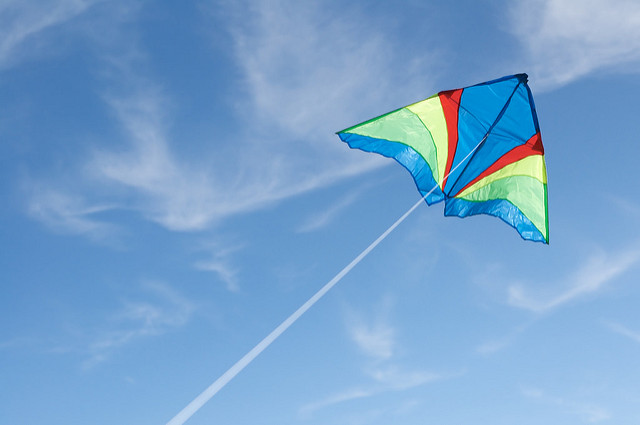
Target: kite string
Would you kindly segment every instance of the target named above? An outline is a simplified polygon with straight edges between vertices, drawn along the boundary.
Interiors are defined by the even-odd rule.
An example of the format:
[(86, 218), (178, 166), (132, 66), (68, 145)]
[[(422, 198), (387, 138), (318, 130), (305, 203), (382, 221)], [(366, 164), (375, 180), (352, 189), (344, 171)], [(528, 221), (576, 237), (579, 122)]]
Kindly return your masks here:
[[(261, 341), (230, 368), (169, 421), (166, 425), (182, 425), (219, 391), (260, 354), (285, 331), (294, 323), (360, 262), (400, 224), (430, 195), (440, 186), (436, 185), (421, 198), (364, 250), (308, 300)], [(487, 135), (454, 167), (444, 176), (444, 180), (470, 157), (486, 139)]]
[(172, 419), (166, 425), (182, 425), (209, 400), (274, 341), (301, 316), (319, 300), (348, 273), (380, 243), (422, 203), (424, 199), (432, 193), (438, 187), (437, 185), (426, 194), (353, 260), (300, 307), (268, 335), (190, 403)]

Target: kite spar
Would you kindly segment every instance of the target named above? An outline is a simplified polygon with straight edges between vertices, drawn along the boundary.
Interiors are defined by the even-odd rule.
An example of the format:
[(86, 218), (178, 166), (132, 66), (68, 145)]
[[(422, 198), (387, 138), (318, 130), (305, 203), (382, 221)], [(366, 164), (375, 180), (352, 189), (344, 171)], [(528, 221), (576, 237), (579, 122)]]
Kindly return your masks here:
[(441, 92), (427, 99), (338, 132), (338, 136), (351, 147), (393, 158), (410, 172), (422, 196), (414, 205), (323, 287), (173, 418), (166, 425), (182, 425), (208, 401), (318, 301), (381, 242), (425, 200), (429, 205), (445, 201), (445, 215), (463, 217), (479, 214), (488, 214), (498, 217), (516, 229), (523, 239), (548, 243), (548, 217), (546, 167), (537, 116), (526, 74), (516, 74), (466, 88)]

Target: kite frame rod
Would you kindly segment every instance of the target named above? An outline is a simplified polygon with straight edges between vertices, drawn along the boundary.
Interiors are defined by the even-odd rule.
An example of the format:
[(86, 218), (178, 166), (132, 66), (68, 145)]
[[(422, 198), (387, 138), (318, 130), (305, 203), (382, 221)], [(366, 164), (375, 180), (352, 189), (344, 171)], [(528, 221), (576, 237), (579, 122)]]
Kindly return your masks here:
[[(445, 179), (457, 168), (463, 163), (466, 162), (466, 164), (456, 179), (450, 187), (451, 187), (446, 196), (449, 196), (466, 170), (475, 155), (487, 139), (497, 124), (502, 118), (514, 95), (519, 87), (523, 83), (519, 78), (518, 82), (496, 118), (487, 131), (482, 139), (468, 155), (452, 170), (448, 173)], [(468, 113), (479, 121), (477, 117), (472, 114), (465, 108)], [(467, 161), (467, 159), (471, 155), (471, 160)], [(454, 197), (455, 195), (458, 193), (454, 193)], [(457, 105), (461, 106), (460, 104)]]
[[(166, 425), (182, 425), (230, 381), (247, 366), (299, 318), (318, 301), (378, 245), (421, 204), (431, 194), (438, 188), (437, 184), (425, 194), (384, 232), (308, 300), (230, 368), (169, 421)], [(445, 179), (466, 161), (479, 147), (487, 139), (488, 134), (454, 167), (446, 174)]]

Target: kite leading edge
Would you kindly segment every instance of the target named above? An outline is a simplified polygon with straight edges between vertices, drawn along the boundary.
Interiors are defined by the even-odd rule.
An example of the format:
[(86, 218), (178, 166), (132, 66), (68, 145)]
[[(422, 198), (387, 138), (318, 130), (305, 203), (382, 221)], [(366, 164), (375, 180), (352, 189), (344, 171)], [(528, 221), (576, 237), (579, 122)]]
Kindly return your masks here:
[(544, 153), (536, 111), (531, 90), (527, 84), (528, 74), (518, 74), (460, 89), (443, 91), (429, 98), (385, 114), (339, 132), (338, 136), (351, 147), (393, 158), (410, 172), (419, 190), (429, 205), (445, 201), (444, 215), (464, 217), (479, 214), (488, 214), (498, 217), (516, 229), (523, 239), (549, 243), (547, 195), (547, 180)]

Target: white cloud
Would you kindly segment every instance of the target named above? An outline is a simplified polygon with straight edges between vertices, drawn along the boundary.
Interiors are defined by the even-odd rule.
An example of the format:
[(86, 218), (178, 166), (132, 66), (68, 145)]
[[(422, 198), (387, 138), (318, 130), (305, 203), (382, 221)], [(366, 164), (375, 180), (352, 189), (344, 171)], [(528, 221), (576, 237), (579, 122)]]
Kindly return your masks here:
[(356, 344), (366, 355), (375, 359), (382, 360), (390, 358), (393, 354), (394, 341), (394, 329), (386, 323), (382, 323), (370, 324), (362, 322), (352, 324), (350, 330), (351, 337)]
[(346, 311), (346, 320), (347, 330), (352, 340), (361, 351), (365, 355), (376, 364), (391, 358), (396, 350), (397, 342), (395, 336), (395, 330), (389, 322), (388, 316), (390, 315), (393, 303), (389, 297), (385, 297), (381, 301), (375, 308), (373, 314), (367, 315), (350, 309)]
[[(396, 59), (400, 59), (381, 29), (377, 32), (363, 31), (364, 25), (357, 17), (361, 11), (341, 8), (338, 16), (327, 4), (281, 0), (249, 2), (249, 6), (242, 3), (242, 17), (233, 23), (232, 32), (236, 45), (236, 58), (243, 71), (252, 106), (262, 119), (276, 124), (294, 137), (311, 137), (318, 142), (317, 131), (341, 130), (332, 126), (347, 123), (342, 116), (353, 116), (353, 109), (362, 111), (364, 105), (378, 103), (389, 95)], [(396, 84), (393, 91), (404, 90)]]
[(370, 372), (370, 376), (376, 381), (380, 383), (387, 390), (400, 391), (420, 386), (433, 381), (439, 380), (444, 378), (443, 375), (425, 371), (405, 371), (395, 365), (391, 365), (384, 368), (377, 368)]
[(578, 402), (561, 397), (551, 396), (541, 389), (532, 387), (523, 387), (521, 390), (522, 395), (530, 399), (549, 405), (556, 406), (572, 414), (580, 417), (587, 422), (592, 423), (602, 422), (611, 418), (610, 412), (605, 408), (597, 404), (584, 402)]
[(209, 248), (211, 251), (211, 259), (199, 261), (195, 264), (196, 269), (215, 273), (222, 281), (230, 292), (235, 292), (239, 291), (238, 278), (238, 270), (233, 265), (230, 256), (235, 252), (241, 248), (237, 246), (233, 246), (224, 248), (219, 248), (214, 246)]
[(508, 347), (514, 343), (517, 338), (529, 328), (532, 324), (536, 322), (537, 318), (535, 318), (527, 322), (517, 326), (503, 336), (502, 337), (487, 341), (477, 346), (475, 350), (478, 354), (485, 355), (491, 355)]
[(30, 215), (44, 224), (51, 229), (57, 232), (83, 235), (100, 242), (113, 242), (115, 237), (119, 233), (119, 229), (113, 225), (91, 217), (96, 214), (114, 209), (114, 205), (89, 205), (78, 195), (64, 193), (51, 188), (33, 187), (27, 208)]
[(640, 204), (629, 198), (621, 196), (616, 196), (612, 194), (605, 194), (606, 199), (616, 206), (618, 211), (626, 214), (632, 217), (637, 219), (640, 215)]
[(513, 341), (517, 335), (517, 333), (513, 332), (501, 338), (488, 341), (485, 342), (476, 347), (475, 351), (480, 354), (485, 355), (489, 355), (498, 352), (511, 345)]
[(222, 158), (214, 155), (209, 159), (196, 163), (181, 161), (172, 150), (173, 141), (168, 140), (164, 120), (166, 100), (154, 90), (144, 86), (142, 90), (126, 97), (110, 98), (109, 102), (123, 126), (131, 148), (126, 152), (97, 151), (87, 167), (97, 181), (104, 181), (124, 187), (137, 196), (135, 203), (132, 207), (148, 218), (172, 230), (186, 231), (203, 229), (230, 215), (254, 210), (294, 195), (323, 186), (346, 175), (338, 172), (319, 173), (313, 176), (297, 176), (294, 158), (288, 158), (276, 152), (266, 161), (262, 148), (254, 149), (250, 146), (243, 146), (239, 155)]
[(541, 86), (552, 87), (568, 83), (592, 72), (605, 69), (636, 72), (640, 72), (640, 3), (634, 0), (518, 0), (511, 9), (510, 18), (511, 31), (519, 38), (525, 49), (532, 67), (535, 81)]
[(543, 312), (558, 307), (575, 299), (600, 290), (613, 280), (625, 272), (640, 260), (640, 250), (632, 249), (628, 251), (610, 254), (602, 253), (593, 256), (585, 261), (572, 275), (552, 286), (561, 289), (551, 293), (531, 295), (521, 284), (510, 285), (508, 289), (508, 302), (512, 306), (538, 312)]
[(318, 401), (306, 404), (299, 409), (301, 414), (308, 415), (318, 410), (337, 404), (359, 399), (367, 398), (391, 391), (402, 391), (417, 387), (435, 381), (448, 378), (448, 376), (441, 375), (433, 373), (420, 371), (406, 372), (392, 367), (386, 370), (378, 370), (370, 376), (374, 379), (374, 382), (365, 386), (352, 388), (336, 393)]
[[(402, 70), (402, 86), (395, 85), (400, 72), (395, 65), (403, 60), (381, 31), (377, 36), (359, 30), (358, 10), (354, 10), (346, 23), (343, 8), (339, 17), (332, 14), (324, 4), (289, 1), (259, 1), (250, 3), (239, 2), (228, 8), (230, 29), (235, 45), (235, 59), (242, 73), (243, 90), (237, 91), (246, 95), (237, 97), (236, 109), (245, 116), (241, 158), (227, 158), (242, 179), (235, 178), (231, 189), (223, 194), (236, 193), (226, 203), (226, 211), (220, 210), (218, 216), (222, 217), (234, 212), (252, 210), (273, 202), (327, 185), (344, 178), (390, 163), (375, 156), (352, 152), (333, 134), (336, 130), (397, 106), (398, 101), (409, 103), (414, 101), (417, 86), (425, 92), (427, 66), (422, 67), (420, 75)], [(303, 228), (319, 226), (331, 216), (326, 214)], [(228, 188), (225, 178), (215, 183)], [(425, 62), (430, 53), (422, 55)]]
[[(242, 87), (235, 90), (234, 100), (239, 122), (233, 140), (217, 140), (212, 130), (210, 154), (195, 159), (178, 156), (185, 145), (209, 141), (181, 140), (171, 134), (171, 111), (181, 107), (173, 102), (170, 92), (139, 71), (147, 66), (144, 46), (117, 21), (109, 36), (100, 37), (88, 29), (104, 64), (101, 74), (110, 87), (104, 98), (123, 130), (124, 148), (101, 148), (88, 160), (84, 171), (90, 178), (74, 188), (79, 199), (111, 199), (94, 203), (115, 205), (140, 213), (143, 217), (174, 231), (194, 231), (211, 227), (227, 217), (256, 210), (294, 196), (326, 186), (342, 179), (391, 163), (375, 156), (352, 151), (334, 135), (335, 131), (354, 122), (416, 100), (415, 92), (428, 93), (425, 72), (428, 68), (408, 65), (400, 70), (394, 65), (403, 60), (381, 31), (377, 36), (358, 30), (357, 9), (349, 19), (330, 15), (322, 5), (289, 1), (223, 5), (229, 15), (227, 20), (234, 42), (235, 59), (242, 74)], [(350, 201), (345, 202), (302, 226), (307, 231), (322, 225)], [(42, 221), (52, 220), (46, 213), (55, 211), (43, 210), (39, 217)], [(242, 17), (233, 18), (235, 7), (241, 7)], [(126, 14), (127, 22), (132, 22), (135, 11)], [(395, 84), (401, 72), (403, 84)], [(406, 71), (421, 68), (421, 74)], [(421, 56), (426, 63), (429, 52)]]
[(640, 344), (640, 331), (635, 331), (628, 328), (618, 323), (610, 322), (606, 322), (609, 329), (616, 333), (624, 336)]
[(299, 409), (301, 414), (308, 415), (318, 410), (337, 404), (359, 399), (367, 398), (392, 391), (394, 392), (407, 390), (427, 384), (436, 381), (450, 378), (457, 375), (445, 375), (422, 371), (403, 371), (394, 366), (392, 366), (385, 370), (379, 369), (369, 375), (374, 381), (365, 386), (350, 388), (341, 392), (336, 393), (318, 401), (306, 404)]
[(80, 0), (30, 1), (12, 0), (5, 0), (0, 5), (0, 67), (7, 66), (18, 58), (32, 54), (36, 43), (27, 44), (31, 41), (42, 41), (45, 31), (63, 24), (80, 15), (98, 1)]
[(367, 377), (368, 384), (355, 386), (328, 396), (318, 401), (306, 404), (299, 411), (304, 414), (310, 414), (318, 410), (333, 405), (357, 399), (372, 397), (390, 391), (395, 392), (408, 390), (439, 380), (450, 378), (461, 374), (442, 374), (421, 370), (409, 370), (394, 363), (394, 354), (398, 351), (395, 331), (386, 319), (390, 308), (389, 300), (385, 299), (382, 306), (376, 309), (376, 317), (368, 320), (362, 315), (349, 311), (347, 315), (347, 329), (352, 340), (368, 359), (362, 369), (362, 373)]
[(145, 88), (124, 98), (110, 98), (109, 102), (125, 129), (130, 142), (130, 148), (127, 152), (97, 151), (87, 167), (98, 181), (105, 181), (123, 186), (139, 196), (132, 207), (140, 211), (144, 216), (173, 230), (188, 230), (199, 229), (205, 226), (220, 207), (215, 201), (214, 183), (206, 172), (178, 161), (170, 149), (165, 133), (164, 118), (164, 98), (153, 89)]
[(339, 393), (334, 394), (316, 402), (305, 404), (300, 410), (301, 414), (308, 415), (316, 411), (329, 406), (353, 400), (370, 397), (376, 394), (378, 392), (370, 387), (368, 388), (352, 388)]
[(331, 223), (336, 217), (357, 200), (358, 195), (354, 193), (351, 193), (326, 208), (322, 211), (316, 213), (307, 219), (303, 224), (299, 226), (298, 231), (302, 233), (311, 232), (319, 229)]
[(35, 344), (38, 341), (34, 338), (25, 336), (18, 336), (20, 337), (15, 337), (4, 341), (0, 341), (0, 351), (20, 349), (21, 348)]
[(105, 330), (93, 332), (99, 335), (89, 344), (88, 351), (89, 356), (83, 364), (83, 368), (89, 368), (108, 359), (115, 351), (144, 337), (157, 336), (186, 325), (196, 309), (195, 305), (168, 285), (163, 283), (149, 281), (144, 283), (143, 288), (150, 297), (143, 301), (125, 301), (121, 309), (112, 315), (110, 323)]

